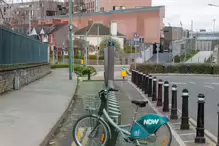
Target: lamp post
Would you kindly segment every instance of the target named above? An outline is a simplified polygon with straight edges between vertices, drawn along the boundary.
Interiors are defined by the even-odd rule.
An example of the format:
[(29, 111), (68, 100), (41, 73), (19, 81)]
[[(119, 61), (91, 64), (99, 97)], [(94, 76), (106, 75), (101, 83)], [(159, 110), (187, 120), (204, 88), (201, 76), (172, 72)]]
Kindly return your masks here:
[(69, 80), (72, 80), (73, 64), (73, 55), (74, 57), (73, 52), (74, 54), (73, 49), (74, 44), (72, 43), (74, 43), (72, 39), (72, 27), (73, 29), (72, 23), (73, 9), (73, 4), (72, 0), (69, 0), (69, 37), (70, 45), (69, 60)]

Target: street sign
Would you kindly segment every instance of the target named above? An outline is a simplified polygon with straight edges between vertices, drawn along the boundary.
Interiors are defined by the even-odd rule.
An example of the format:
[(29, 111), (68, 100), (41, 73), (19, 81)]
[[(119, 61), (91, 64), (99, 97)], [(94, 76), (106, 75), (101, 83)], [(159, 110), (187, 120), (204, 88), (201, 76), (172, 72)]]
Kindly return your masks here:
[(135, 32), (134, 34), (134, 38), (139, 38), (140, 34), (139, 36), (139, 33)]
[(115, 46), (115, 43), (114, 42), (110, 42), (109, 41), (108, 46)]
[(139, 42), (139, 38), (134, 38), (135, 43), (136, 42)]
[(73, 32), (72, 35), (72, 40), (75, 40), (75, 37)]

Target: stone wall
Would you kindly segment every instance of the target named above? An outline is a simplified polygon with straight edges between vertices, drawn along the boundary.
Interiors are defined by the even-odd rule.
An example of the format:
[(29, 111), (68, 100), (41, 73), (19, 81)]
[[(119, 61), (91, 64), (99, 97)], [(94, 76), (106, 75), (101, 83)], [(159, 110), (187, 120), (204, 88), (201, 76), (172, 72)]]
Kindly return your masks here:
[(14, 89), (18, 87), (15, 87), (15, 82), (15, 81), (19, 81), (17, 82), (16, 83), (18, 83), (20, 88), (21, 87), (25, 85), (29, 84), (29, 83), (41, 78), (50, 73), (50, 66), (51, 65), (47, 64), (36, 65), (29, 67), (20, 68), (15, 70), (10, 69), (2, 71), (0, 71), (0, 94)]

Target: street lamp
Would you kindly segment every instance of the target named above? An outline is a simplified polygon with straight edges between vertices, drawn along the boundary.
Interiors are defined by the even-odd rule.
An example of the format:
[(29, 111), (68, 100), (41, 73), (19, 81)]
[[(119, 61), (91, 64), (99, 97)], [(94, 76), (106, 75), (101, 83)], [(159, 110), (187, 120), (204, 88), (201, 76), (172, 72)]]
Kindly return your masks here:
[(208, 4), (208, 6), (219, 7), (219, 5), (212, 4)]
[(69, 60), (69, 80), (72, 80), (73, 64), (73, 55), (74, 57), (73, 52), (73, 48), (74, 44), (72, 43), (74, 43), (72, 37), (72, 32), (73, 26), (72, 22), (73, 10), (73, 4), (72, 0), (69, 0), (69, 37), (70, 45)]

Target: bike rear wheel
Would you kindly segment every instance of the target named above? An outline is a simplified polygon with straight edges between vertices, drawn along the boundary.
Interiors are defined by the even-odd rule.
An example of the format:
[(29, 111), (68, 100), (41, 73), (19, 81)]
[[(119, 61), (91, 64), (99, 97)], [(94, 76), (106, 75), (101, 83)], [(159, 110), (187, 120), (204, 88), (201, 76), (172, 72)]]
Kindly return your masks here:
[(156, 139), (155, 143), (154, 141), (155, 145), (159, 146), (157, 145), (162, 146), (170, 146), (172, 141), (172, 133), (170, 128), (168, 124), (165, 124), (163, 125), (157, 130), (155, 134), (156, 138)]
[(93, 115), (86, 115), (77, 120), (73, 128), (72, 135), (73, 133), (73, 139), (76, 145), (79, 146), (105, 146), (107, 142), (108, 138), (108, 131), (106, 126), (104, 122), (100, 119)]

